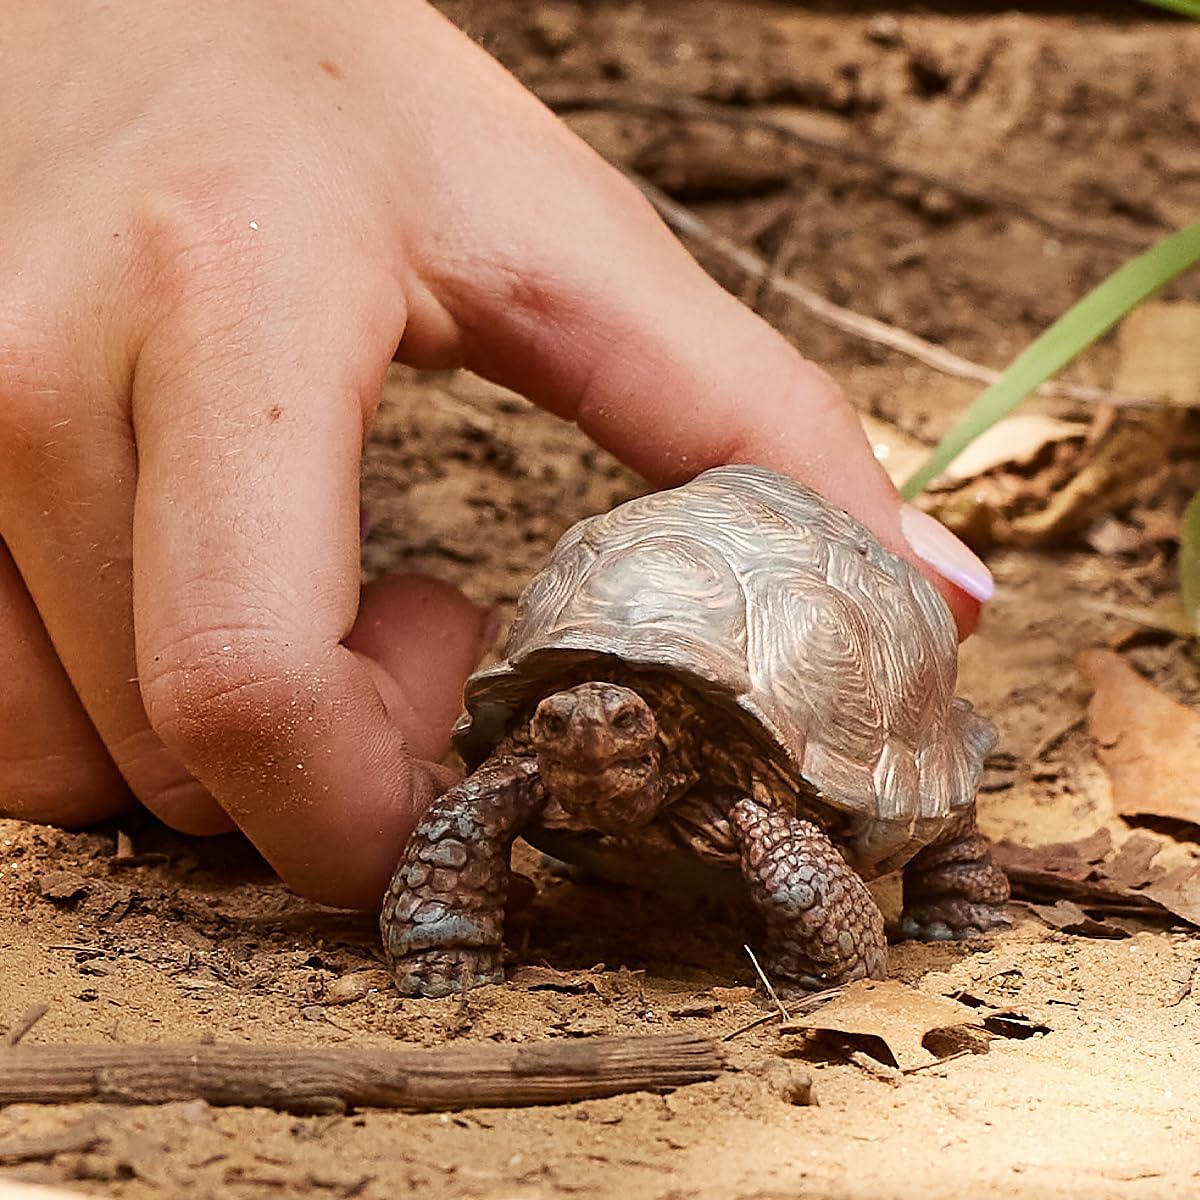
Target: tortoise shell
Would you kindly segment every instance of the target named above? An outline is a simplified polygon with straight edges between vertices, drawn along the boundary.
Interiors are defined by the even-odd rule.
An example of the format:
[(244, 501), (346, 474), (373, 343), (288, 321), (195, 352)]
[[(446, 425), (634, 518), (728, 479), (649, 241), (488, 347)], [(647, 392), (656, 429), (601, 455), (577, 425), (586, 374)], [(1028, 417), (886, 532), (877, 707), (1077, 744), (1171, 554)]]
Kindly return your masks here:
[(712, 468), (681, 487), (638, 498), (572, 526), (522, 596), (500, 663), (475, 673), (466, 685), (464, 714), (455, 729), (455, 744), (470, 769), (478, 765), (529, 706), (590, 664), (603, 663), (610, 679), (625, 669), (667, 672), (721, 707), (738, 725), (751, 730), (757, 752), (816, 789), (820, 802), (849, 816), (857, 865), (892, 867), (933, 838), (975, 797), (983, 759), (995, 742), (994, 726), (955, 694), (958, 640), (950, 611), (932, 585), (908, 563), (883, 548), (861, 524), (808, 488), (775, 472), (747, 465)]

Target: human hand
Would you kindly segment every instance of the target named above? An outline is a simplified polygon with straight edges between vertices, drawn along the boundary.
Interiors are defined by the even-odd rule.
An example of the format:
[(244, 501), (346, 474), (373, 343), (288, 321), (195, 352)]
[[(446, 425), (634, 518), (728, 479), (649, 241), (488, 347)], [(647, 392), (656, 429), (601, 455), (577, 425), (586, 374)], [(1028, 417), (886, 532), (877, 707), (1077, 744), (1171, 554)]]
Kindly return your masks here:
[[(294, 889), (331, 904), (374, 905), (417, 815), (448, 780), (439, 766), (464, 679), (485, 647), (484, 616), (454, 590), (427, 580), (385, 580), (358, 594), (358, 466), (361, 443), (392, 355), (418, 367), (468, 366), (569, 419), (653, 482), (670, 485), (720, 462), (754, 461), (793, 473), (860, 517), (891, 547), (913, 559), (898, 499), (835, 385), (702, 273), (631, 186), (576, 139), (499, 66), (422, 2), (197, 0), (88, 7), (51, 0), (0, 12), (5, 81), (0, 169), (0, 721), (0, 811), (74, 825), (115, 813), (136, 797), (173, 827), (204, 834), (240, 826)], [(932, 553), (945, 575), (984, 595), (988, 578), (948, 536)], [(965, 629), (977, 604), (926, 564)]]

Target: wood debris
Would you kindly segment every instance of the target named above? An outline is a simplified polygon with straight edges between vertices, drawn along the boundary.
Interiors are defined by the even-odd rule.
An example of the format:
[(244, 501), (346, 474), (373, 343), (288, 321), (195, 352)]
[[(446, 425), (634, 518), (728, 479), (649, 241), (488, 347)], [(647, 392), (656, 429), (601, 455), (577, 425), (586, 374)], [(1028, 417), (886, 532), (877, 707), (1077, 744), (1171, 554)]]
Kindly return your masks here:
[(412, 1112), (445, 1111), (475, 1107), (511, 1107), (568, 1102), (638, 1091), (664, 1091), (717, 1077), (725, 1065), (720, 1049), (710, 1040), (689, 1035), (594, 1038), (578, 1041), (550, 1041), (513, 1046), (479, 1045), (417, 1049), (268, 1047), (226, 1044), (22, 1045), (0, 1049), (0, 1104), (94, 1101), (130, 1104), (202, 1099), (211, 1104), (269, 1108), (298, 1113), (339, 1113), (362, 1107), (392, 1108)]

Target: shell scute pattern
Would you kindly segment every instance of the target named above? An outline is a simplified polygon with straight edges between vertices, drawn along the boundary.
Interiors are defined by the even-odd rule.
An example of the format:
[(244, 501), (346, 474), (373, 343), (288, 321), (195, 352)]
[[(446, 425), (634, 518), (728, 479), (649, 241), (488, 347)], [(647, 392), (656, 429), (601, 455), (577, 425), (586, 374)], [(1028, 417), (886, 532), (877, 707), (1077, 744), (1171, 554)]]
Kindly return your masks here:
[(808, 571), (784, 571), (774, 580), (759, 572), (754, 578), (756, 601), (751, 603), (751, 656), (756, 674), (755, 697), (771, 699), (776, 721), (805, 728), (810, 755), (818, 746), (830, 754), (869, 768), (877, 757), (884, 739), (877, 682), (871, 675), (867, 646), (871, 636), (861, 611), (850, 598), (825, 584), (823, 577)]

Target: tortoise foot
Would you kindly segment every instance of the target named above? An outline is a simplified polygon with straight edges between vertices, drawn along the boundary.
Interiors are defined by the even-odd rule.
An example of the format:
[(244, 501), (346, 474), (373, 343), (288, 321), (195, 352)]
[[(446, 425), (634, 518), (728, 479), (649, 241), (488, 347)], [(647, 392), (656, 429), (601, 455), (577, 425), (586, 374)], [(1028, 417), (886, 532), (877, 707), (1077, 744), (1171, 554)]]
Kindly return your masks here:
[(974, 808), (964, 814), (943, 840), (920, 851), (904, 870), (904, 907), (897, 931), (901, 937), (929, 941), (968, 940), (1010, 924), (1005, 906), (1010, 894), (1008, 880), (992, 859), (989, 842), (975, 830)]
[(797, 999), (851, 982), (861, 978), (880, 978), (886, 975), (886, 958), (881, 958), (877, 963), (870, 965), (859, 963), (846, 970), (821, 969), (821, 965), (805, 960), (800, 961), (782, 955), (768, 956), (762, 967), (776, 994), (782, 999)]
[(886, 947), (882, 914), (862, 879), (850, 868), (832, 842), (817, 826), (780, 810), (769, 810), (746, 798), (733, 805), (729, 819), (739, 846), (742, 870), (752, 899), (767, 923), (768, 941), (765, 968), (774, 987), (795, 992), (821, 990), (863, 977), (882, 978), (886, 972)]
[(1011, 923), (1004, 906), (985, 903), (974, 903), (961, 899), (947, 899), (940, 902), (916, 904), (905, 910), (896, 927), (899, 938), (926, 941), (970, 940), (999, 928), (1008, 927)]
[(476, 987), (504, 982), (505, 976), (500, 951), (488, 948), (457, 947), (410, 953), (395, 965), (396, 984), (402, 995), (427, 998), (436, 998), (459, 994)]

